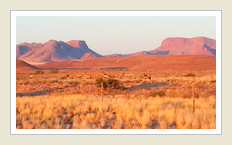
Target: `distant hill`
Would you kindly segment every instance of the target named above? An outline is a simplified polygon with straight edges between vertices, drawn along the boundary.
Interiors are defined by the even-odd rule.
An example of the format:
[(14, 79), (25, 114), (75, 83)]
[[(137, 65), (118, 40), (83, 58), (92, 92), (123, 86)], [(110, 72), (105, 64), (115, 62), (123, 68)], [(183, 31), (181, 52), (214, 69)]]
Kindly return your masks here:
[(23, 61), (16, 59), (16, 69), (38, 69), (38, 68)]
[[(77, 40), (72, 40), (67, 42), (51, 40), (43, 44), (41, 43), (22, 43), (16, 46), (16, 58), (24, 61), (29, 63), (38, 62), (53, 62), (66, 61), (87, 60), (102, 57), (101, 55), (88, 48), (88, 47), (85, 41)], [(147, 51), (142, 51), (129, 54), (118, 54), (106, 55), (103, 57), (123, 57), (132, 56), (155, 55), (201, 55), (216, 56), (216, 40), (204, 37), (186, 38), (175, 37), (171, 38), (167, 38), (161, 42), (161, 46), (153, 50)]]
[(133, 56), (152, 55), (205, 55), (216, 56), (216, 40), (204, 37), (186, 38), (182, 38), (176, 37), (174, 38), (166, 38), (166, 39), (162, 41), (161, 46), (153, 50), (149, 51), (144, 51), (128, 54), (117, 54), (107, 55), (104, 57), (118, 57)]
[[(62, 41), (51, 40), (43, 44), (39, 43), (30, 43), (32, 44), (27, 43), (23, 43), (16, 46), (16, 58), (27, 62), (43, 62), (62, 61), (70, 61), (80, 59), (84, 59), (87, 57), (84, 57), (87, 52), (88, 59), (90, 59), (90, 57), (101, 57), (101, 55), (100, 55), (88, 48), (88, 47), (85, 42), (86, 41), (75, 40), (69, 41), (66, 43)], [(88, 55), (90, 53), (93, 55)]]
[(49, 62), (42, 65), (37, 65), (38, 67), (43, 68), (89, 68), (93, 69), (98, 70), (102, 68), (111, 68), (115, 67), (122, 68), (128, 68), (128, 70), (144, 70), (159, 71), (163, 70), (168, 71), (173, 70), (184, 71), (205, 70), (216, 70), (216, 57), (214, 56), (191, 55), (145, 55), (143, 56), (139, 56), (117, 57), (104, 57), (93, 59), (82, 61), (73, 61), (53, 62)]
[(208, 55), (215, 56), (216, 54), (216, 40), (204, 37), (186, 38), (181, 38), (175, 37), (177, 38), (168, 38), (162, 41), (162, 45), (154, 50), (148, 52), (153, 53), (157, 53), (168, 52), (168, 55)]

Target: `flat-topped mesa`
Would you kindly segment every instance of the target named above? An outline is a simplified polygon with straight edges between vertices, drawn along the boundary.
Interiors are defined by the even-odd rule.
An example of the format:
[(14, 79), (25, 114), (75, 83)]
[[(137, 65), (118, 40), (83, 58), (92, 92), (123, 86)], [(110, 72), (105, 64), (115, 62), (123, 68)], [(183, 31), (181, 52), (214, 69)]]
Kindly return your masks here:
[(164, 39), (159, 47), (153, 50), (149, 51), (144, 51), (128, 54), (117, 54), (107, 55), (104, 57), (117, 57), (134, 56), (153, 55), (210, 55), (215, 56), (216, 54), (216, 40), (204, 37), (187, 38), (175, 37), (171, 37), (173, 38), (168, 38)]
[(72, 41), (68, 41), (67, 44), (73, 47), (80, 47), (80, 40), (70, 40)]
[(72, 41), (68, 41), (67, 44), (73, 47), (80, 48), (85, 48), (89, 49), (85, 41), (79, 40), (70, 40)]
[(187, 38), (175, 37), (171, 37), (173, 38), (167, 38), (163, 40), (161, 45), (162, 47), (167, 46), (176, 46), (180, 45), (178, 46), (183, 45), (202, 45), (206, 44), (210, 45), (215, 46), (214, 49), (216, 49), (216, 40), (211, 39), (209, 38), (203, 37)]
[[(50, 40), (44, 44), (40, 43), (23, 43), (16, 46), (16, 58), (28, 62), (39, 62), (62, 61), (68, 61), (80, 59), (87, 59), (99, 57), (103, 57), (102, 56), (88, 48), (86, 42), (82, 40), (72, 40), (67, 42), (52, 40)], [(216, 40), (204, 37), (186, 38), (175, 37), (173, 38), (167, 38), (161, 42), (160, 47), (150, 51), (145, 51), (137, 52), (129, 54), (121, 54), (107, 55), (104, 57), (114, 57), (112, 56), (121, 57), (132, 56), (155, 55), (209, 55), (216, 56)]]
[(45, 43), (56, 43), (57, 41), (53, 39), (51, 39), (47, 42)]
[(173, 38), (166, 38), (166, 39), (162, 41), (161, 46), (155, 49), (156, 50), (149, 51), (153, 53), (160, 52), (168, 51), (169, 53), (167, 54), (172, 55), (216, 55), (216, 40), (204, 37), (186, 38), (175, 37)]

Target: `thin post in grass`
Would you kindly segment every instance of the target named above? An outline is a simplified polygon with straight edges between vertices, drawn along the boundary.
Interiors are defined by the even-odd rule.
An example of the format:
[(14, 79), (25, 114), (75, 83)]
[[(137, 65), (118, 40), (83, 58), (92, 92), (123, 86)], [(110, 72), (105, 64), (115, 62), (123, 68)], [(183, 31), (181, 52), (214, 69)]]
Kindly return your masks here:
[(192, 93), (193, 105), (193, 113), (195, 113), (195, 100), (194, 87), (194, 83), (192, 86)]
[(103, 91), (103, 83), (101, 83), (101, 91), (102, 103), (102, 114), (103, 112), (103, 93), (102, 95)]

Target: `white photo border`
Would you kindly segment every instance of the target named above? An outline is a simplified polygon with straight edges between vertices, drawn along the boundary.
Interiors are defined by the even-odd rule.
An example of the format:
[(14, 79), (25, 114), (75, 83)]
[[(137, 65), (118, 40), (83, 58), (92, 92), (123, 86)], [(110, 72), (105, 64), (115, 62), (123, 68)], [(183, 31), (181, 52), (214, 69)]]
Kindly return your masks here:
[[(222, 20), (222, 11), (218, 10), (206, 11), (147, 11), (23, 11), (14, 10), (10, 11), (11, 21), (10, 23), (11, 27), (11, 35), (10, 39), (11, 45), (10, 44), (11, 54), (11, 97), (10, 102), (11, 106), (10, 110), (11, 118), (10, 130), (12, 135), (21, 134), (26, 134), (30, 135), (37, 134), (53, 134), (51, 135), (60, 134), (115, 134), (113, 135), (122, 134), (138, 134), (142, 135), (157, 134), (180, 134), (184, 135), (191, 134), (215, 134), (219, 135), (222, 134), (222, 89), (222, 64), (222, 31), (222, 26), (221, 28)], [(16, 21), (16, 16), (216, 16), (216, 53), (216, 88), (216, 129), (16, 129), (16, 67)]]

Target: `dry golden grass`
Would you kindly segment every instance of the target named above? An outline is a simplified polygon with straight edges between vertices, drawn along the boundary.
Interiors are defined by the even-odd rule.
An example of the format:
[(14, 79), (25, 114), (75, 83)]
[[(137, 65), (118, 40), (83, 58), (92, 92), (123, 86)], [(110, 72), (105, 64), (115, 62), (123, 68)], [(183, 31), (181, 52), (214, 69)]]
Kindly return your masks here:
[(192, 110), (192, 99), (157, 97), (142, 98), (138, 99), (134, 96), (134, 97), (127, 98), (119, 96), (109, 96), (103, 98), (103, 107), (102, 104), (102, 99), (100, 96), (90, 95), (68, 95), (57, 94), (53, 95), (48, 95), (37, 97), (29, 97), (17, 98), (16, 102), (17, 120), (17, 128), (71, 128), (76, 129), (81, 128), (86, 129), (99, 128), (112, 128), (116, 129), (123, 128), (154, 128), (165, 129), (169, 128), (188, 129), (216, 129), (216, 97), (212, 96), (207, 98), (200, 98), (196, 99), (196, 109), (194, 114)]
[[(72, 129), (85, 128), (95, 129), (98, 128), (108, 128), (117, 129), (124, 128), (137, 129), (154, 128), (159, 129), (174, 128), (183, 129), (190, 128), (212, 129), (216, 129), (216, 71), (165, 71), (161, 72), (137, 71), (113, 71), (109, 70), (105, 71), (95, 70), (61, 70), (57, 73), (53, 73), (49, 70), (45, 70), (43, 74), (34, 74), (32, 79), (29, 75), (35, 73), (35, 70), (25, 71), (17, 71), (16, 78), (16, 93), (23, 93), (49, 90), (61, 87), (63, 92), (58, 91), (50, 94), (32, 97), (16, 97), (16, 128), (51, 128), (55, 129), (64, 128), (74, 128)], [(119, 80), (122, 85), (126, 87), (130, 87), (144, 83), (157, 82), (168, 82), (167, 86), (130, 91), (114, 90), (103, 90), (103, 106), (100, 88), (96, 84), (96, 79), (101, 77), (105, 72), (114, 78)], [(193, 113), (193, 91), (194, 89), (195, 103), (195, 113)], [(144, 74), (151, 74), (151, 80), (144, 79)]]

